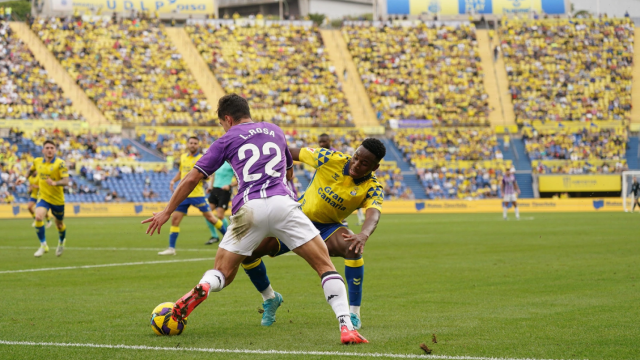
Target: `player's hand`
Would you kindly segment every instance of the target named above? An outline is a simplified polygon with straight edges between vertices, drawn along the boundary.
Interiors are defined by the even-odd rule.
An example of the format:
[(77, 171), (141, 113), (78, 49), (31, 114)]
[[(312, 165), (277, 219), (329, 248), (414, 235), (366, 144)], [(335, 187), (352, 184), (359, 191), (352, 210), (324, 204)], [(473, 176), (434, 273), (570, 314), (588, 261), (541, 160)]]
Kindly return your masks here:
[(165, 211), (162, 211), (158, 213), (153, 213), (152, 217), (142, 221), (141, 224), (150, 223), (148, 228), (145, 234), (153, 235), (156, 229), (159, 235), (162, 225), (166, 223), (170, 219), (170, 214)]
[(173, 192), (174, 190), (174, 184), (175, 184), (172, 180), (170, 183), (170, 191)]
[(230, 190), (230, 186), (228, 185), (226, 185), (222, 187), (223, 190), (228, 191)]
[(207, 188), (206, 191), (206, 193), (211, 193), (212, 189), (211, 188)]
[(365, 244), (368, 239), (368, 236), (364, 234), (360, 233), (358, 234), (343, 234), (343, 237), (344, 241), (351, 242), (349, 249), (350, 252), (353, 248), (354, 249), (356, 254), (363, 254)]
[(48, 185), (52, 186), (56, 186), (56, 182), (51, 179), (52, 178), (47, 178), (46, 181)]

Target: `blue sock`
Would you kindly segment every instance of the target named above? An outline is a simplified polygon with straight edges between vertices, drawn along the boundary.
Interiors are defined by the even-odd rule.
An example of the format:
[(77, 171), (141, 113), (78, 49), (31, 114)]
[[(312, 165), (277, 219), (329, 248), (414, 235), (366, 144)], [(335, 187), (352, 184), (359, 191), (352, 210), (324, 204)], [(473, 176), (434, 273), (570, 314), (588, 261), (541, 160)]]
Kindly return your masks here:
[(174, 248), (176, 247), (176, 243), (180, 230), (180, 228), (175, 226), (171, 226), (170, 231), (169, 243), (169, 247)]
[(36, 225), (35, 229), (36, 229), (37, 236), (41, 244), (46, 244), (45, 229), (44, 225), (44, 221), (36, 221)]
[(364, 276), (364, 261), (362, 257), (356, 259), (345, 259), (345, 280), (347, 281), (349, 294), (349, 306), (360, 306), (362, 298), (362, 291)]
[(259, 292), (261, 292), (268, 288), (270, 284), (267, 274), (266, 267), (261, 259), (259, 259), (254, 262), (248, 265), (242, 264), (242, 266), (249, 277), (251, 281)]
[(205, 223), (206, 223), (210, 231), (211, 237), (214, 238), (219, 238), (217, 231), (217, 230), (213, 224), (206, 219), (205, 218)]

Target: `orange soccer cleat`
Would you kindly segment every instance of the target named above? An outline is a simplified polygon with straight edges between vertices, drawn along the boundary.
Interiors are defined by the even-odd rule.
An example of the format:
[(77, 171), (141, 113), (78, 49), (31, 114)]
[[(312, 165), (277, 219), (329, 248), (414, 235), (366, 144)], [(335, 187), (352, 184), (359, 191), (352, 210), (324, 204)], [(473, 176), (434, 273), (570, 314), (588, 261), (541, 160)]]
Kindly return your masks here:
[(342, 326), (341, 329), (341, 340), (342, 344), (346, 344), (346, 345), (350, 344), (367, 343), (369, 342), (364, 337), (359, 334), (357, 330), (348, 330), (347, 326)]
[(172, 312), (172, 319), (178, 322), (185, 320), (194, 309), (202, 302), (208, 297), (210, 287), (209, 283), (204, 282), (199, 284), (193, 289), (177, 301), (174, 306)]

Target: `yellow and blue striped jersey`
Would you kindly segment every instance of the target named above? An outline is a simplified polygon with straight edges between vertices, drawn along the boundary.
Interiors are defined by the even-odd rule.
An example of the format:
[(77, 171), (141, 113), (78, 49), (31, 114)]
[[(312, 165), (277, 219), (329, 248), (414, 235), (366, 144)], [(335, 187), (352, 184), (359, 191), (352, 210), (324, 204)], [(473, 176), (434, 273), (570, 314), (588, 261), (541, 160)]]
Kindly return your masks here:
[(38, 198), (38, 196), (39, 188), (38, 190), (39, 182), (38, 174), (36, 173), (28, 178), (28, 179), (30, 186), (30, 191), (31, 189), (30, 196), (32, 198)]
[[(180, 163), (180, 171), (181, 175), (180, 178), (183, 179), (193, 168), (196, 163), (204, 154), (199, 153), (192, 157), (189, 153), (181, 154)], [(198, 197), (204, 197), (205, 193), (204, 192), (203, 181), (201, 181), (194, 189), (187, 198)]]
[(51, 186), (45, 181), (50, 177), (54, 182), (68, 177), (68, 170), (65, 163), (62, 159), (55, 157), (48, 163), (42, 156), (34, 159), (31, 171), (36, 171), (39, 179), (38, 185), (39, 187), (39, 199), (41, 199), (52, 205), (64, 205), (65, 200), (62, 186)]
[(314, 222), (327, 224), (340, 222), (359, 208), (367, 209), (374, 208), (381, 211), (384, 197), (383, 188), (373, 173), (360, 179), (354, 179), (349, 175), (348, 170), (351, 157), (340, 152), (328, 150), (323, 148), (301, 148), (298, 160), (317, 169), (315, 174), (305, 193), (300, 199), (301, 207), (304, 213)]

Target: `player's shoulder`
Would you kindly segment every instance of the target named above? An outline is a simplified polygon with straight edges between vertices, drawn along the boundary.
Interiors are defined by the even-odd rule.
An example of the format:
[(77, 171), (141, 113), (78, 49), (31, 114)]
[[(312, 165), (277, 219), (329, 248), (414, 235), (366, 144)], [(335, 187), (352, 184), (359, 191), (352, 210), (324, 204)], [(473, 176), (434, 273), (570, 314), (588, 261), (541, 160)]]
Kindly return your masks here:
[(384, 188), (377, 178), (374, 173), (372, 173), (370, 178), (366, 181), (366, 183), (369, 188), (378, 189), (382, 190)]
[(64, 159), (59, 157), (56, 157), (54, 160), (54, 165), (63, 166), (65, 166), (66, 163)]

